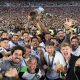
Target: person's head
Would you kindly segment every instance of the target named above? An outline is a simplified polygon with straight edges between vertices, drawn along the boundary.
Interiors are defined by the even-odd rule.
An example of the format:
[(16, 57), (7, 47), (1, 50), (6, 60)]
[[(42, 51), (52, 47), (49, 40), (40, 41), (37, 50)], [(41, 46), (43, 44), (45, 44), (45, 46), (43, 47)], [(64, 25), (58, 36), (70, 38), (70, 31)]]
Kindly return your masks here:
[(37, 48), (39, 45), (39, 39), (37, 37), (33, 37), (31, 40), (32, 46), (33, 48)]
[(19, 39), (18, 35), (13, 35), (12, 37), (12, 41), (16, 43), (16, 41), (17, 43)]
[(1, 35), (1, 38), (8, 38), (9, 36), (7, 32), (5, 31), (3, 31)]
[(16, 34), (17, 36), (18, 34), (19, 39), (20, 39), (22, 35), (21, 31), (17, 31)]
[(33, 21), (37, 19), (36, 18), (38, 17), (38, 12), (36, 11), (31, 11), (28, 16), (29, 17), (29, 21)]
[(12, 61), (15, 63), (19, 63), (21, 61), (23, 54), (24, 56), (25, 50), (20, 46), (15, 46), (17, 47), (13, 47), (13, 49), (11, 51)]
[(70, 58), (70, 56), (72, 52), (71, 46), (67, 43), (63, 43), (61, 46), (61, 52), (64, 58), (66, 59)]
[(46, 33), (45, 36), (45, 40), (47, 41), (51, 39), (51, 34), (50, 33)]
[(54, 43), (50, 41), (49, 41), (47, 42), (46, 43), (46, 51), (47, 51), (49, 55), (54, 55), (55, 50)]
[(57, 38), (51, 38), (51, 40), (54, 44), (55, 49), (58, 45), (59, 43), (59, 42)]
[(41, 54), (42, 52), (42, 55), (44, 51), (45, 51), (43, 47), (42, 46), (38, 46), (37, 49), (37, 51)]
[(65, 34), (62, 30), (59, 30), (57, 33), (57, 37), (61, 40), (64, 38)]
[(30, 40), (29, 33), (28, 32), (24, 32), (23, 34), (23, 38), (25, 41), (29, 41)]
[(73, 36), (71, 39), (71, 44), (72, 50), (76, 50), (78, 48), (79, 44), (79, 40), (77, 36)]
[(24, 55), (26, 55), (24, 57), (30, 56), (31, 52), (31, 46), (30, 45), (26, 45), (25, 47), (25, 51), (26, 50)]
[(2, 47), (6, 49), (8, 48), (8, 44), (9, 40), (6, 38), (1, 38), (0, 43), (0, 47)]
[(28, 68), (30, 73), (35, 73), (35, 71), (37, 67), (37, 61), (36, 57), (32, 56), (31, 56), (28, 61), (27, 64), (28, 62)]

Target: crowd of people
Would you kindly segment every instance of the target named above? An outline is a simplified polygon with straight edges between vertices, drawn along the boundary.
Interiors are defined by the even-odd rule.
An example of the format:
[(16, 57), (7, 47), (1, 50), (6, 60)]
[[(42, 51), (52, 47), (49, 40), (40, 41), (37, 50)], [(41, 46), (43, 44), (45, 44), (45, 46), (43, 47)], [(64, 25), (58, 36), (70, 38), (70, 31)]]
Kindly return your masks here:
[[(0, 80), (80, 80), (80, 33), (73, 32), (72, 28), (79, 26), (79, 7), (61, 7), (45, 8), (45, 12), (40, 14), (39, 14), (35, 11), (33, 11), (33, 8), (21, 8), (23, 9), (17, 8), (6, 8), (2, 7), (4, 8), (0, 8), (0, 50)], [(74, 20), (70, 18), (72, 18), (73, 16)], [(53, 29), (53, 30), (51, 29), (52, 27)], [(57, 29), (56, 31), (54, 30)]]
[(50, 27), (54, 28), (52, 27), (56, 28), (54, 27), (59, 28), (63, 28), (63, 25), (65, 21), (66, 17), (74, 19), (77, 23), (78, 24), (75, 24), (79, 26), (80, 24), (80, 18), (79, 20), (80, 16), (79, 14), (80, 12), (80, 6), (76, 5), (71, 5), (73, 6), (68, 5), (64, 6), (66, 5), (55, 5), (57, 6), (53, 5), (50, 5), (50, 7), (47, 3), (48, 7), (44, 5), (41, 5), (41, 2), (39, 5), (37, 3), (36, 4), (38, 5), (38, 6), (32, 6), (30, 5), (32, 4), (28, 4), (21, 6), (20, 7), (21, 3), (20, 5), (16, 3), (15, 4), (14, 6), (10, 6), (14, 4), (9, 5), (11, 4), (7, 2), (5, 3), (6, 5), (0, 8), (0, 25), (2, 28), (5, 27), (5, 29), (11, 27), (9, 28), (14, 28), (15, 26), (26, 27), (27, 25), (28, 20), (27, 19), (28, 16), (27, 16), (29, 12), (37, 8), (39, 8), (37, 7), (40, 6), (42, 6), (44, 9), (44, 13), (42, 18), (42, 22), (46, 25), (45, 26), (50, 28)]

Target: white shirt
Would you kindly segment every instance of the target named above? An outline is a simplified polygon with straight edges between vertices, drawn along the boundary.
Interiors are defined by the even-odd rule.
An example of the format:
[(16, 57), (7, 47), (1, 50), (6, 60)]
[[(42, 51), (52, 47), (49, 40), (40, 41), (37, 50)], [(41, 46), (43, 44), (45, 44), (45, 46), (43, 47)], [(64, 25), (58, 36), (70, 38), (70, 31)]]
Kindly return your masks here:
[[(42, 75), (40, 69), (38, 73), (34, 73), (32, 74), (26, 71), (23, 75), (22, 74), (23, 79), (30, 80), (34, 80), (36, 79), (32, 79), (37, 76), (41, 77)], [(38, 80), (37, 78), (36, 80)]]
[(45, 48), (45, 44), (42, 42), (38, 45), (40, 46), (44, 48)]
[(12, 41), (11, 42), (10, 40), (8, 44), (10, 49), (11, 49), (16, 46)]
[(50, 62), (52, 61), (53, 57), (54, 56), (49, 56)]
[[(40, 58), (40, 54), (37, 50), (33, 50), (33, 47), (31, 47), (31, 55), (32, 55), (38, 58), (39, 60)], [(41, 48), (43, 52), (44, 55), (45, 51), (44, 48)]]
[[(56, 79), (60, 77), (59, 75), (60, 74), (54, 71), (55, 70), (55, 66), (58, 64), (63, 64), (61, 65), (66, 66), (66, 63), (61, 53), (57, 51), (55, 52), (55, 56), (53, 60), (53, 63), (52, 67), (53, 71), (49, 72), (46, 73), (46, 76), (50, 79)], [(49, 60), (52, 61), (52, 57), (48, 57), (48, 53), (46, 51), (44, 55), (46, 61), (47, 61), (48, 64), (49, 62)], [(50, 58), (51, 59), (49, 59), (49, 58)]]
[[(64, 67), (66, 64), (64, 58), (60, 52), (56, 51), (55, 54), (55, 55), (53, 63), (60, 64), (62, 64)], [(48, 64), (48, 53), (46, 52), (45, 51), (44, 56)], [(50, 57), (50, 56), (49, 55), (49, 57)]]
[(72, 51), (72, 54), (76, 56), (80, 56), (80, 46), (74, 51)]

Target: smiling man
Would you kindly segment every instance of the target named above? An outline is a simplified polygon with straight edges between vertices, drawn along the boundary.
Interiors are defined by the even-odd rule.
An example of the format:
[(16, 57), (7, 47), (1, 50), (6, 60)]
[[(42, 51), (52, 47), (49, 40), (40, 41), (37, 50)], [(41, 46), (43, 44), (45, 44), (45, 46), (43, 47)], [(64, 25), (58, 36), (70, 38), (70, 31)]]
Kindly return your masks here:
[(20, 69), (20, 62), (22, 58), (22, 56), (24, 53), (24, 49), (22, 47), (18, 46), (17, 46), (13, 48), (11, 52), (12, 53), (11, 56), (11, 60), (7, 60), (3, 62), (1, 70), (3, 77), (3, 79), (1, 80), (16, 80), (16, 79), (18, 75), (18, 73)]

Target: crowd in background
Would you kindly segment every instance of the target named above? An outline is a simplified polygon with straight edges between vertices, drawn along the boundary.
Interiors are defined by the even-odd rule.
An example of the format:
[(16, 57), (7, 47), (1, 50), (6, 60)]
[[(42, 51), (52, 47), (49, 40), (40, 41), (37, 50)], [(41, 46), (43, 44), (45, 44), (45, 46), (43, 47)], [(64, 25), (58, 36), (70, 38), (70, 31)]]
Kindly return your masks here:
[[(79, 11), (80, 13), (80, 7), (78, 6), (65, 6), (49, 7), (51, 6), (45, 7), (44, 5), (44, 12), (38, 14), (38, 12), (34, 11), (36, 7), (35, 8), (28, 5), (28, 7), (10, 7), (10, 5), (6, 4), (9, 6), (5, 7), (0, 7), (0, 79), (3, 80), (80, 80), (80, 26), (79, 28), (80, 22), (79, 16), (80, 17)], [(75, 30), (76, 27), (76, 32)]]
[[(65, 5), (67, 4), (63, 5), (64, 4), (60, 5), (60, 3), (58, 4), (55, 3), (55, 1), (52, 5), (48, 4), (47, 4), (48, 6), (45, 5), (40, 3), (39, 5), (36, 3), (35, 2), (34, 6), (30, 6), (34, 4), (32, 3), (33, 4), (28, 4), (26, 1), (25, 5), (21, 6), (20, 5), (24, 3), (19, 4), (21, 3), (16, 3), (16, 2), (12, 4), (8, 2), (4, 3), (6, 4), (5, 6), (1, 5), (4, 6), (0, 8), (0, 26), (3, 27), (1, 26), (7, 27), (16, 26), (25, 27), (23, 26), (27, 25), (27, 16), (30, 11), (37, 8), (39, 7), (37, 6), (42, 6), (44, 9), (44, 13), (43, 17), (45, 18), (42, 18), (43, 23), (48, 27), (52, 27), (56, 28), (55, 27), (59, 28), (63, 28), (63, 23), (64, 23), (66, 18), (71, 18), (77, 21), (77, 24), (79, 27), (80, 23), (80, 14), (79, 16), (80, 9), (79, 5), (75, 5), (78, 4), (80, 3), (78, 2), (74, 5), (75, 4), (71, 3), (72, 5), (69, 4)], [(45, 14), (49, 13), (48, 14), (48, 15)], [(65, 3), (67, 3), (66, 1)], [(56, 6), (54, 5), (56, 4)]]

